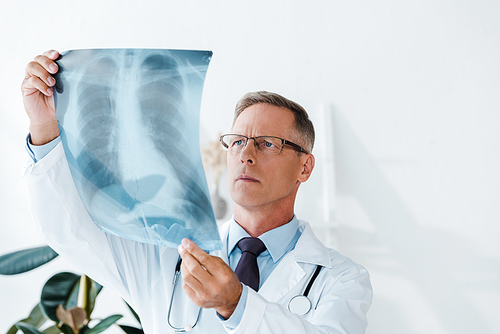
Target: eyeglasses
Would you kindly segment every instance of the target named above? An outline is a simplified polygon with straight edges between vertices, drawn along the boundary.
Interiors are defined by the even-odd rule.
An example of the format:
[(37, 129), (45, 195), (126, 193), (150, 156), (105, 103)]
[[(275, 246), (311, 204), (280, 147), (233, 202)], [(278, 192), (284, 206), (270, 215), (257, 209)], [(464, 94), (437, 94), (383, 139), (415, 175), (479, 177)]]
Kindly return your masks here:
[(287, 145), (291, 146), (294, 150), (308, 154), (310, 154), (300, 146), (292, 142), (278, 137), (270, 136), (247, 137), (247, 136), (235, 134), (225, 134), (220, 137), (220, 141), (222, 144), (224, 149), (230, 152), (235, 153), (240, 152), (246, 148), (249, 139), (253, 139), (256, 148), (263, 153), (268, 154), (277, 154), (281, 152), (283, 145)]

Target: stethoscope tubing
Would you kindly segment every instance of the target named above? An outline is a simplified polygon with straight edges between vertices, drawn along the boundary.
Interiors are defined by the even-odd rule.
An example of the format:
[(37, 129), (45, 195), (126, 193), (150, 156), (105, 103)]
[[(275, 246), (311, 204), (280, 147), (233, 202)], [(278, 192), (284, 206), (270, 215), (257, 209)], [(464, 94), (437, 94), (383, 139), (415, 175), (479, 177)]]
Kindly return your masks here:
[(305, 290), (304, 291), (303, 296), (307, 297), (311, 288), (313, 284), (320, 272), (322, 268), (322, 266), (321, 265), (317, 265), (317, 266), (314, 273), (313, 274)]
[(200, 318), (201, 314), (201, 307), (199, 308), (197, 317), (195, 322), (193, 325), (189, 325), (184, 327), (176, 327), (171, 324), (170, 319), (171, 312), (175, 293), (175, 289), (177, 285), (178, 279), (180, 275), (180, 270), (182, 262), (182, 258), (180, 256), (176, 265), (173, 281), (173, 286), (169, 306), (167, 318), (167, 322), (170, 328), (170, 332), (173, 333), (183, 333), (190, 332), (197, 324)]

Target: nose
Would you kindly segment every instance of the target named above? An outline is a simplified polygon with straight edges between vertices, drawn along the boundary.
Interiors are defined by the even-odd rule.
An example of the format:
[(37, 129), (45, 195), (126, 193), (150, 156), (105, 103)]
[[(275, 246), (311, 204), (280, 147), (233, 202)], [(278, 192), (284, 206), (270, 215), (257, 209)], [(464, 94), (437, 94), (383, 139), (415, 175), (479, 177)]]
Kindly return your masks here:
[[(255, 145), (255, 139), (251, 138), (249, 139), (248, 139), (246, 147), (240, 152), (240, 159), (242, 163), (255, 164), (256, 160), (255, 158), (256, 158), (257, 149)], [(249, 141), (253, 140), (253, 142)]]

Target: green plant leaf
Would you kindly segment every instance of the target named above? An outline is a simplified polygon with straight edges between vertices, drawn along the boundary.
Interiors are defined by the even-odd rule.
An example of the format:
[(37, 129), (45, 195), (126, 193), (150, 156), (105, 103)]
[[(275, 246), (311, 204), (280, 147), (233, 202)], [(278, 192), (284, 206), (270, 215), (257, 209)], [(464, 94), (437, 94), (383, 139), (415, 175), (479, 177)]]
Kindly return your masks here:
[(126, 304), (136, 319), (142, 327), (142, 324), (140, 320), (140, 318), (133, 308), (124, 300)]
[(64, 306), (66, 309), (70, 309), (76, 307), (77, 307), (78, 297), (79, 292), (80, 280), (78, 280), (75, 285), (74, 285), (72, 290), (69, 295), (69, 296), (64, 305)]
[[(37, 328), (39, 328), (45, 323), (47, 319), (42, 312), (40, 304), (37, 304), (32, 310), (27, 318), (21, 320), (18, 322), (26, 323), (32, 325)], [(17, 329), (16, 324), (14, 324), (9, 330), (6, 334), (14, 334), (18, 332), (18, 327)]]
[(55, 325), (50, 327), (49, 327), (43, 330), (43, 333), (46, 334), (58, 334), (62, 333), (62, 332), (57, 325)]
[[(96, 297), (102, 290), (103, 286), (96, 282), (92, 280), (92, 286), (90, 290), (89, 298), (90, 304), (90, 309), (86, 311), (89, 318), (95, 306)], [(75, 307), (77, 307), (79, 291), (80, 284), (80, 280), (78, 280), (71, 292), (69, 297), (64, 306), (67, 310)]]
[(89, 331), (89, 327), (86, 325), (84, 325), (81, 329), (80, 327), (79, 334), (85, 334)]
[(7, 332), (6, 334), (15, 334), (17, 333), (19, 329), (17, 327), (15, 323)]
[(90, 291), (89, 298), (90, 306), (88, 311), (89, 313), (88, 314), (89, 318), (91, 314), (94, 309), (95, 305), (96, 299), (98, 295), (101, 291), (103, 287), (103, 286), (96, 282), (92, 280), (92, 286)]
[(32, 248), (11, 253), (0, 256), (0, 274), (5, 275), (13, 275), (23, 273), (29, 271), (49, 262), (59, 255), (48, 246), (41, 246), (43, 247)]
[(62, 272), (64, 273), (59, 273), (51, 277), (45, 284), (42, 290), (41, 297), (41, 308), (46, 317), (56, 322), (59, 322), (56, 315), (57, 306), (61, 304), (64, 305), (68, 299), (75, 285), (80, 278), (80, 276), (72, 273)]
[(26, 323), (20, 322), (19, 321), (16, 325), (17, 328), (22, 331), (26, 334), (43, 334), (43, 332), (42, 332), (32, 325)]
[(121, 318), (124, 317), (121, 315), (113, 315), (106, 318), (99, 323), (84, 334), (96, 334), (100, 333), (105, 330)]
[(130, 334), (144, 334), (144, 331), (141, 329), (129, 326), (123, 325), (118, 325), (125, 333)]
[(66, 334), (74, 334), (74, 333), (71, 327), (65, 324), (63, 324), (60, 328), (60, 332)]

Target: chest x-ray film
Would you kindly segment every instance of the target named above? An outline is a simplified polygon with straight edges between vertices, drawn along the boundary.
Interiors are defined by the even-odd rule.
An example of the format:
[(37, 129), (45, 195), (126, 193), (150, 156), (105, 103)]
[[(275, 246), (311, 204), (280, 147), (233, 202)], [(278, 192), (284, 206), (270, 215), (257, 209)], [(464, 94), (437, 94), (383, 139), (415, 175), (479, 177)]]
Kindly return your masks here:
[(222, 248), (202, 164), (199, 146), (199, 112), (204, 81), (212, 52), (203, 51), (131, 49), (97, 49), (65, 52), (57, 62), (60, 68), (56, 77), (57, 81), (55, 99), (56, 113), (64, 149), (77, 190), (89, 214), (99, 228), (106, 232), (141, 242), (176, 247), (183, 238), (190, 238), (206, 251)]

